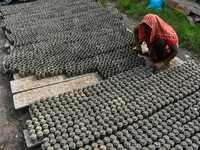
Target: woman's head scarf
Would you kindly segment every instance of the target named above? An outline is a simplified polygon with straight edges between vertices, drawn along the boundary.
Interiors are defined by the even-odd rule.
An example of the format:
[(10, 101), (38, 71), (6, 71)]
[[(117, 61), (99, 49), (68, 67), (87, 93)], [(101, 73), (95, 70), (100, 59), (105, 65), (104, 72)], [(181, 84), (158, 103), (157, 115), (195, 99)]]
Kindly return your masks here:
[(164, 21), (159, 17), (157, 15), (151, 14), (147, 14), (140, 23), (139, 26), (139, 38), (140, 42), (142, 42), (146, 41), (147, 36), (146, 33), (144, 23), (148, 25), (151, 29), (150, 38), (149, 43), (148, 41), (147, 45), (149, 48), (155, 40), (158, 39), (163, 39), (169, 41), (174, 41), (177, 46), (178, 47), (179, 47), (178, 42), (178, 37), (176, 33), (173, 28)]

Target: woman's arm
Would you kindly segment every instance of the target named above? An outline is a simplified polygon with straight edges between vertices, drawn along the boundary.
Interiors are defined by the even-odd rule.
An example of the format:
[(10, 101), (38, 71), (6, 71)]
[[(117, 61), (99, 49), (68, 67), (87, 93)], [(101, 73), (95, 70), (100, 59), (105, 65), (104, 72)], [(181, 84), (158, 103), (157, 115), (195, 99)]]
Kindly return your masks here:
[(156, 69), (160, 69), (166, 65), (168, 63), (175, 57), (176, 57), (176, 56), (178, 52), (178, 48), (176, 44), (174, 43), (172, 44), (170, 44), (169, 47), (171, 51), (171, 52), (166, 59), (165, 58), (162, 62), (156, 63), (155, 62), (154, 66)]
[(140, 45), (140, 44), (138, 36), (139, 26), (136, 26), (134, 29), (134, 36), (136, 44), (136, 45)]
[(140, 55), (142, 53), (142, 49), (140, 44), (138, 36), (139, 26), (138, 26), (134, 28), (134, 36), (136, 44), (136, 53), (137, 51)]
[(171, 52), (168, 57), (164, 60), (163, 61), (164, 65), (168, 63), (175, 57), (176, 57), (176, 56), (178, 52), (178, 48), (176, 44), (174, 43), (172, 44), (170, 44), (169, 47), (171, 51)]

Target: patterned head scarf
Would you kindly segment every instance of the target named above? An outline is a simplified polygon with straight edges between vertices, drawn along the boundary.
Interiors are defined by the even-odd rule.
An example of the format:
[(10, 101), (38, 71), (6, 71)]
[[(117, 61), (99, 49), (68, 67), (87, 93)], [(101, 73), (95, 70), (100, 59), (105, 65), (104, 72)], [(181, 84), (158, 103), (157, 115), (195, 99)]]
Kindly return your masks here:
[(144, 23), (148, 25), (151, 29), (150, 38), (149, 42), (147, 44), (148, 47), (151, 47), (152, 43), (157, 39), (163, 39), (169, 41), (174, 41), (177, 46), (178, 47), (179, 47), (178, 42), (178, 37), (176, 33), (170, 25), (169, 25), (159, 17), (157, 15), (151, 14), (147, 14), (140, 23), (139, 26), (139, 38), (140, 42), (142, 42), (146, 41), (147, 35), (146, 35)]

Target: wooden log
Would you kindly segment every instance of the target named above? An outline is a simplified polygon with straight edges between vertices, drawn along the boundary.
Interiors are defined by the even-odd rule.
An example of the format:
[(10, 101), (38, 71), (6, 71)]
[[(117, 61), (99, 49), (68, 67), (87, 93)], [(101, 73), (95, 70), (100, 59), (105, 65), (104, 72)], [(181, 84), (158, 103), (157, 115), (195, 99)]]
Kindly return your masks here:
[(190, 12), (200, 17), (200, 5), (198, 3), (191, 1), (185, 0), (181, 0), (181, 1), (184, 5), (186, 7), (190, 10)]
[(195, 26), (195, 22), (193, 18), (190, 16), (185, 16), (187, 17), (189, 21), (192, 26)]
[(176, 10), (181, 12), (186, 15), (189, 15), (190, 14), (190, 10), (189, 9), (185, 7), (181, 4), (173, 0), (165, 0), (166, 4), (170, 7)]
[(200, 17), (199, 16), (195, 16), (194, 19), (195, 24), (200, 23)]
[(170, 7), (185, 14), (186, 15), (190, 15), (191, 13), (196, 15), (200, 17), (200, 5), (197, 3), (192, 1), (186, 0), (166, 0), (166, 4)]

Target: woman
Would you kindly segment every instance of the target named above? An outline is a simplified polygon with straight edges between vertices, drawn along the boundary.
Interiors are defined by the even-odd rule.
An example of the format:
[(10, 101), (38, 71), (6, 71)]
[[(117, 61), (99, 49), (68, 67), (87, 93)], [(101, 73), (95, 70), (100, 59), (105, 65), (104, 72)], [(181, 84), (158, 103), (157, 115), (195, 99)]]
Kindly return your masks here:
[[(178, 37), (176, 33), (170, 25), (169, 25), (159, 17), (157, 15), (149, 14), (147, 14), (139, 24), (134, 30), (135, 39), (136, 45), (136, 50), (139, 54), (144, 55), (148, 55), (155, 62), (154, 66), (156, 69), (160, 69), (166, 65), (168, 63), (177, 55), (179, 47), (178, 42)], [(147, 53), (142, 53), (141, 42), (145, 42), (144, 41), (146, 42), (148, 49), (149, 49)]]

